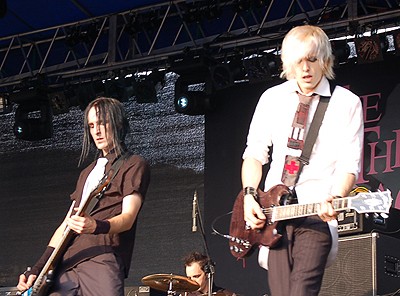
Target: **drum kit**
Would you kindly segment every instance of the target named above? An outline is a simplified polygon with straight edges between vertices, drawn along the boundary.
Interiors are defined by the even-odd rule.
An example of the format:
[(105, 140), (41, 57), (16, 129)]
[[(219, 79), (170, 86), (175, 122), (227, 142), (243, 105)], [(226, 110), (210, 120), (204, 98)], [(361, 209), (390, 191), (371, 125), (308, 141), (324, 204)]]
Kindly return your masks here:
[(180, 295), (175, 293), (196, 291), (200, 286), (194, 281), (186, 277), (178, 275), (170, 274), (152, 274), (154, 275), (149, 275), (142, 278), (142, 283), (149, 286), (154, 289), (167, 292), (167, 295)]
[[(199, 285), (194, 281), (184, 276), (172, 274), (152, 274), (142, 278), (142, 283), (156, 290), (161, 291), (167, 292), (168, 296), (172, 296), (179, 295), (184, 296), (188, 293), (193, 292), (199, 289)], [(224, 293), (212, 293), (213, 296), (224, 296)], [(201, 294), (201, 296), (206, 296), (209, 294)]]

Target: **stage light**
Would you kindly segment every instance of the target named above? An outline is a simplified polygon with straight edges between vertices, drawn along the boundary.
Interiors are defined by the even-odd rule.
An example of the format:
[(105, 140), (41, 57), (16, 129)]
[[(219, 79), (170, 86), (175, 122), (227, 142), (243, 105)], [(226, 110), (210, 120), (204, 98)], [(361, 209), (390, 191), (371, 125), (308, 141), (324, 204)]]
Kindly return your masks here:
[(269, 53), (264, 55), (248, 58), (243, 60), (243, 64), (246, 70), (249, 81), (253, 83), (259, 82), (266, 81), (270, 80), (273, 76), (277, 76), (280, 70), (280, 66), (279, 57), (273, 54)]
[(347, 63), (350, 53), (350, 47), (347, 42), (346, 40), (332, 40), (331, 43), (332, 51), (335, 58), (335, 63), (336, 65), (345, 63), (346, 61)]
[(158, 103), (157, 92), (165, 86), (165, 70), (153, 69), (147, 76), (139, 77), (136, 83), (135, 91), (136, 101), (139, 103)]
[(7, 95), (3, 94), (0, 94), (0, 113), (4, 114), (9, 113), (12, 111), (12, 106), (10, 101)]
[(50, 104), (48, 100), (43, 100), (41, 101), (27, 101), (20, 104), (17, 108), (15, 114), (15, 122), (13, 128), (15, 136), (19, 139), (31, 141), (40, 140), (52, 137), (53, 133), (53, 125), (52, 121), (53, 117), (52, 110)]
[(157, 95), (154, 82), (150, 79), (146, 78), (143, 79), (136, 82), (135, 91), (135, 95), (137, 103), (156, 103), (158, 102), (157, 97)]
[(361, 64), (376, 62), (384, 60), (383, 59), (383, 58), (381, 46), (381, 41), (379, 35), (371, 35), (370, 37), (366, 37), (356, 38), (355, 41), (357, 56), (357, 62)]
[(187, 91), (180, 93), (176, 94), (175, 99), (175, 110), (179, 113), (190, 115), (201, 115), (205, 113), (210, 110), (211, 106), (211, 97), (204, 92), (200, 91)]
[(224, 64), (220, 64), (211, 67), (210, 71), (211, 76), (214, 86), (217, 90), (223, 89), (229, 87), (233, 85), (233, 80), (229, 66), (230, 65)]
[(242, 81), (246, 80), (246, 71), (244, 67), (241, 59), (235, 59), (226, 63), (215, 65), (210, 68), (211, 79), (216, 90), (224, 89), (232, 86), (238, 81)]
[(124, 102), (124, 101), (128, 101), (128, 99), (135, 95), (135, 86), (136, 82), (134, 77), (132, 76), (133, 77), (128, 77), (124, 78), (120, 77), (118, 79), (114, 79), (106, 80), (104, 83), (104, 94), (107, 98), (108, 97), (114, 98)]
[(238, 13), (243, 12), (249, 10), (251, 5), (250, 0), (235, 0), (233, 3), (233, 8), (234, 12)]
[(214, 109), (212, 98), (212, 95), (210, 91), (210, 87), (211, 81), (207, 81), (204, 83), (195, 85), (191, 85), (189, 81), (188, 81), (183, 78), (179, 77), (175, 84), (175, 95), (174, 102), (175, 110), (179, 113), (190, 115), (202, 115)]
[(53, 91), (49, 91), (48, 98), (50, 102), (53, 112), (54, 115), (65, 113), (68, 113), (69, 111), (70, 104), (68, 99), (66, 95), (65, 94), (64, 90), (51, 90)]

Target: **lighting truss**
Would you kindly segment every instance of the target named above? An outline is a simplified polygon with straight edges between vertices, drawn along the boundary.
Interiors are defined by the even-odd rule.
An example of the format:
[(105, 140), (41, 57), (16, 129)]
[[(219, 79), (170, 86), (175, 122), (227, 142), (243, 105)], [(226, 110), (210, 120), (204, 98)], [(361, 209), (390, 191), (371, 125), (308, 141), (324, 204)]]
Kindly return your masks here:
[(204, 0), (196, 1), (174, 0), (171, 1), (107, 16), (6, 37), (0, 39), (0, 91), (9, 91), (15, 87), (24, 79), (32, 79), (40, 75), (46, 75), (49, 84), (61, 84), (70, 81), (103, 75), (110, 71), (121, 69), (145, 69), (159, 67), (167, 67), (171, 57), (179, 55), (183, 52), (207, 49), (215, 60), (225, 58), (230, 55), (270, 49), (278, 46), (286, 32), (293, 26), (306, 23), (317, 25), (324, 29), (331, 38), (345, 36), (356, 31), (358, 27), (367, 25), (381, 28), (397, 24), (400, 14), (399, 4), (397, 0), (376, 0), (372, 6), (368, 0), (327, 0), (323, 1), (303, 0), (277, 0), (249, 1), (242, 9), (238, 9), (238, 0)]

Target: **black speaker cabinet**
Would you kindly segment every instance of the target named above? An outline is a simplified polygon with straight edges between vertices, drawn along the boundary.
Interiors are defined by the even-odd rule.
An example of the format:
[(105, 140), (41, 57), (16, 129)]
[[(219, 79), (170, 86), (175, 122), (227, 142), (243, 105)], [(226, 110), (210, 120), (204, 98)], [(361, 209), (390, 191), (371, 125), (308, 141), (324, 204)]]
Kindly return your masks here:
[(371, 233), (354, 236), (339, 238), (339, 249), (338, 256), (333, 265), (326, 269), (321, 290), (319, 296), (374, 296), (390, 294), (400, 290), (400, 239), (385, 235), (376, 233)]

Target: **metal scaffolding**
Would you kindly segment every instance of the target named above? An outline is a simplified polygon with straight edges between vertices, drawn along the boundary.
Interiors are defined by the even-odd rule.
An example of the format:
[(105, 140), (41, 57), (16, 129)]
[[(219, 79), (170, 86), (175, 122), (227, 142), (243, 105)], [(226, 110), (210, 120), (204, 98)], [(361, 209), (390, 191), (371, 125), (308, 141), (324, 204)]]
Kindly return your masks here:
[(399, 0), (327, 0), (321, 1), (305, 0), (209, 0), (195, 1), (175, 0), (168, 2), (132, 10), (117, 14), (103, 16), (82, 21), (6, 37), (0, 39), (0, 91), (10, 91), (34, 79), (45, 79), (49, 85), (62, 85), (69, 82), (102, 79), (109, 77), (120, 71), (135, 72), (169, 67), (172, 60), (191, 53), (204, 52), (215, 61), (221, 61), (232, 56), (245, 55), (279, 47), (284, 34), (293, 26), (306, 23), (317, 25), (323, 28), (331, 38), (336, 37), (361, 34), (365, 31), (371, 31), (397, 25), (400, 13)]

